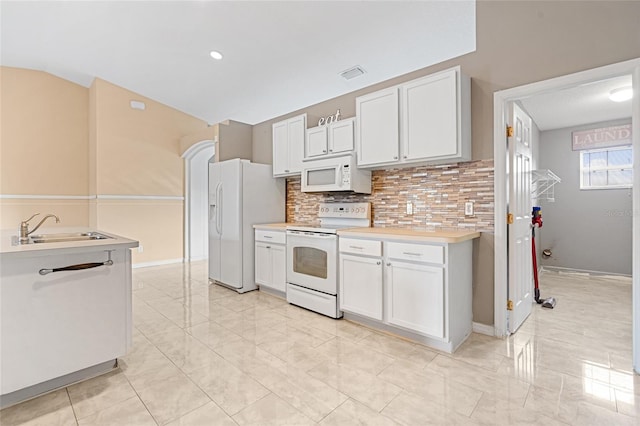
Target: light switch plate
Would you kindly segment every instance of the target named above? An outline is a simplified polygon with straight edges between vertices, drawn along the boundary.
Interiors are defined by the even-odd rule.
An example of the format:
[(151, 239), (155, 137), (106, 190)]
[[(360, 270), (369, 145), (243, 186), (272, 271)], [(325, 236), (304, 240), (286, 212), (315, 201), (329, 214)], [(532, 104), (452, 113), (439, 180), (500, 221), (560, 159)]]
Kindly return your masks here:
[(473, 202), (465, 202), (465, 216), (471, 216), (475, 213), (474, 212)]
[(407, 202), (406, 205), (406, 214), (408, 215), (412, 215), (413, 213), (413, 207), (412, 202)]

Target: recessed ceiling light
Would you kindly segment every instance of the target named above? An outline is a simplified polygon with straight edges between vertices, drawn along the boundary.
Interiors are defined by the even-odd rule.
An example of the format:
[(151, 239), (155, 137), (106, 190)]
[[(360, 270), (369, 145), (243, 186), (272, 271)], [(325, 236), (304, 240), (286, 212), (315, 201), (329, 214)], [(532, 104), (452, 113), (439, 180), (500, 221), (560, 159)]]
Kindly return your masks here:
[(609, 98), (611, 101), (618, 102), (622, 102), (631, 99), (633, 95), (633, 91), (632, 87), (625, 87), (616, 89), (610, 91)]
[(223, 56), (220, 52), (214, 50), (210, 52), (210, 56), (215, 59), (217, 60), (221, 60)]

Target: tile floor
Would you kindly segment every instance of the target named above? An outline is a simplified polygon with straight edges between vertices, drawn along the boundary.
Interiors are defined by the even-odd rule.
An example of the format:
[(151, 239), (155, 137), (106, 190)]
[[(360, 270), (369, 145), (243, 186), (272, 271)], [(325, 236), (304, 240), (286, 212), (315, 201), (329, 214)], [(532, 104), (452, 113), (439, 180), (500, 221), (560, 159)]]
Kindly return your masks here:
[(610, 277), (595, 278), (573, 274), (543, 273), (542, 297), (555, 296), (559, 303), (554, 311), (534, 306), (533, 313), (517, 333), (505, 341), (474, 333), (454, 355), (445, 354), (341, 320), (337, 321), (289, 305), (284, 301), (257, 291), (240, 295), (217, 285), (208, 285), (204, 261), (190, 265), (175, 265), (134, 270), (134, 343), (132, 351), (120, 362), (120, 368), (110, 373), (1, 411), (1, 425), (286, 425), (431, 425), (452, 424), (637, 425), (640, 421), (640, 377), (631, 372), (631, 288), (629, 279)]

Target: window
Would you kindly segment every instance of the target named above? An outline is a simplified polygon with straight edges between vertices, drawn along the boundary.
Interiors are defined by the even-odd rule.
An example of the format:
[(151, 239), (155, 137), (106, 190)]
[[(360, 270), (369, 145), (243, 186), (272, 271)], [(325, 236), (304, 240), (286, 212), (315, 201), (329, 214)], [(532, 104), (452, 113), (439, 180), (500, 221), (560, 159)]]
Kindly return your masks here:
[(632, 186), (632, 170), (633, 158), (631, 145), (613, 148), (586, 150), (580, 152), (580, 173), (581, 171), (580, 186), (581, 189), (629, 188)]

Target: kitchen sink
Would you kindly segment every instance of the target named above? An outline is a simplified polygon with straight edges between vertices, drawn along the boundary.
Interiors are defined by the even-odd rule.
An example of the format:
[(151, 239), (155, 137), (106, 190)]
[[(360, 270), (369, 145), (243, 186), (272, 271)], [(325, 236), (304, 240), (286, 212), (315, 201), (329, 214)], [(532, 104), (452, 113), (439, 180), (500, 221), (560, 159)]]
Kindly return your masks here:
[(81, 233), (67, 233), (45, 234), (34, 235), (30, 236), (30, 243), (53, 243), (68, 242), (81, 241), (100, 240), (112, 238), (105, 235), (95, 232), (83, 232)]

